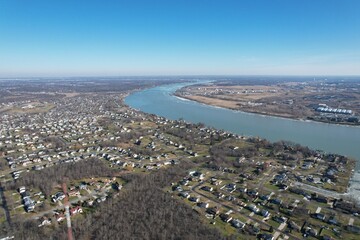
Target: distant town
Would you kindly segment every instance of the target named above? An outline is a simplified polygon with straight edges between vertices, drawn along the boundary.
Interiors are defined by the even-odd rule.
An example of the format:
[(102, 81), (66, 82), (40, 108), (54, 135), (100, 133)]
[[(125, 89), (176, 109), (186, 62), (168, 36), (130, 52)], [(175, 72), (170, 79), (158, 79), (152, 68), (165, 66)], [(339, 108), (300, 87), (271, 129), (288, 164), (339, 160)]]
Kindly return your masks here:
[[(172, 120), (133, 109), (124, 103), (124, 98), (135, 91), (164, 84), (170, 81), (162, 79), (133, 80), (57, 79), (35, 80), (0, 80), (0, 200), (2, 208), (0, 212), (1, 227), (0, 239), (66, 239), (69, 225), (75, 239), (106, 239), (117, 236), (121, 239), (315, 239), (358, 239), (360, 232), (360, 205), (346, 193), (355, 167), (355, 160), (341, 155), (328, 153), (285, 141), (273, 142), (257, 137), (248, 137), (209, 127), (201, 123), (194, 124), (181, 120)], [(196, 85), (180, 90), (177, 95), (201, 102), (216, 101), (209, 104), (247, 111), (251, 107), (252, 111), (294, 118), (303, 118), (333, 123), (358, 124), (360, 106), (352, 103), (359, 98), (358, 84), (346, 85), (317, 82), (279, 83), (275, 85), (261, 84), (250, 86), (221, 81), (206, 85)], [(305, 93), (295, 95), (293, 89)], [(335, 96), (334, 90), (342, 93)], [(186, 79), (171, 82), (190, 81)]]

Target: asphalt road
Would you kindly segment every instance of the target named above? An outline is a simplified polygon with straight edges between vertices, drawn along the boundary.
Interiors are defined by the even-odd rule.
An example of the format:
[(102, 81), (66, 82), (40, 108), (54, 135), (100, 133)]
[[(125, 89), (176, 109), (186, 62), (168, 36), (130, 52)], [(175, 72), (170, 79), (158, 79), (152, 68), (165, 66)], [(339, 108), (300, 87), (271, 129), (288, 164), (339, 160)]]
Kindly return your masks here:
[(323, 189), (310, 185), (298, 182), (293, 182), (293, 186), (296, 186), (301, 188), (301, 189), (320, 194), (326, 197), (336, 198), (340, 198), (344, 196), (345, 194), (338, 193), (336, 192)]

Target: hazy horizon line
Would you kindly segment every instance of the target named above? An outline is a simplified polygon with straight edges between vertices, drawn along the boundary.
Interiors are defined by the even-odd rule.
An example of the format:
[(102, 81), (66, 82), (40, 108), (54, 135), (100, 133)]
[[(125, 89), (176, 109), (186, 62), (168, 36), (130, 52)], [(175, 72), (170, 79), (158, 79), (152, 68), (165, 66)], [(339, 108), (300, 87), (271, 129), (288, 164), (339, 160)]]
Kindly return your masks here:
[(56, 78), (54, 79), (61, 78), (117, 78), (121, 77), (122, 78), (127, 77), (131, 78), (136, 77), (360, 77), (360, 74), (327, 74), (329, 75), (323, 74), (140, 74), (138, 75), (74, 75), (52, 76), (53, 75), (44, 76), (0, 76), (0, 79), (30, 79), (37, 78), (41, 79), (48, 78)]

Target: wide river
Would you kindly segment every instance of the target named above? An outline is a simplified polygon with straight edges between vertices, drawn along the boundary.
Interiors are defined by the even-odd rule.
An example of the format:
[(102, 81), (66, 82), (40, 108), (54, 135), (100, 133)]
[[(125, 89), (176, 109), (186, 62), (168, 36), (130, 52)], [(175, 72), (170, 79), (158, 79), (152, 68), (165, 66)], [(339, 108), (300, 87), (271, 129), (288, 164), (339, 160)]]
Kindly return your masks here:
[(172, 94), (179, 88), (195, 83), (178, 83), (174, 84), (164, 85), (134, 93), (125, 98), (125, 103), (131, 107), (145, 112), (154, 114), (175, 120), (181, 118), (189, 122), (197, 123), (202, 122), (209, 126), (247, 136), (257, 136), (273, 141), (286, 140), (302, 144), (313, 149), (323, 150), (327, 152), (336, 153), (352, 157), (358, 161), (355, 173), (353, 176), (349, 193), (360, 200), (360, 127), (347, 126), (305, 121), (294, 120), (248, 113), (210, 106), (192, 101), (181, 99)]

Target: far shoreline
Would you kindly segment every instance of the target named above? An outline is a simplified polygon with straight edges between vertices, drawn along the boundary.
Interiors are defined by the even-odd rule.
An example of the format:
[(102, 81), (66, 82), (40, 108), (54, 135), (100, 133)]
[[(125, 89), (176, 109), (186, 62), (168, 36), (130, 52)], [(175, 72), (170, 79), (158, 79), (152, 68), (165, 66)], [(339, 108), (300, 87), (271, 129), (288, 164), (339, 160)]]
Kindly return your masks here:
[(274, 117), (279, 118), (292, 120), (297, 121), (308, 122), (321, 123), (326, 124), (343, 126), (350, 127), (360, 127), (360, 124), (350, 124), (343, 122), (345, 123), (335, 123), (327, 121), (319, 121), (312, 119), (297, 118), (284, 116), (280, 115), (262, 112), (251, 111), (247, 111), (239, 109), (228, 107), (220, 106), (213, 104), (211, 104), (184, 96), (179, 94), (176, 92), (174, 92), (173, 95), (178, 98), (184, 100), (196, 102), (208, 106), (219, 108), (246, 113), (253, 114), (270, 117)]

